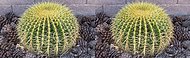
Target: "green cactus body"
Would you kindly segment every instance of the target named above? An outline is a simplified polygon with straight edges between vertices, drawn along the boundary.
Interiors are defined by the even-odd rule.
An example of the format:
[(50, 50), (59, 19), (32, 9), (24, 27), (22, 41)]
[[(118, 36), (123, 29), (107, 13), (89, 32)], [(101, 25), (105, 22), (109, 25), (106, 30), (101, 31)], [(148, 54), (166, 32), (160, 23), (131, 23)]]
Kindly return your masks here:
[(58, 53), (63, 53), (67, 52), (69, 48), (71, 48), (74, 44), (75, 46), (76, 39), (78, 36), (78, 25), (77, 21), (75, 17), (71, 12), (71, 10), (65, 6), (60, 5), (58, 4), (47, 2), (43, 3), (40, 3), (33, 6), (24, 12), (24, 13), (21, 18), (17, 27), (18, 34), (20, 39), (21, 39), (21, 45), (28, 49), (28, 51), (34, 52), (39, 54), (44, 54), (49, 56), (54, 55), (54, 56), (60, 54)]
[(115, 39), (115, 43), (117, 46), (125, 51), (129, 52), (133, 54), (139, 54), (144, 56), (147, 55), (153, 55), (162, 51), (168, 46), (170, 42), (173, 37), (173, 26), (171, 21), (169, 17), (165, 12), (163, 9), (158, 6), (154, 5), (155, 4), (146, 3), (138, 2), (140, 3), (135, 3), (129, 4), (129, 5), (122, 8), (116, 16), (115, 20), (113, 20), (112, 28), (113, 38)]

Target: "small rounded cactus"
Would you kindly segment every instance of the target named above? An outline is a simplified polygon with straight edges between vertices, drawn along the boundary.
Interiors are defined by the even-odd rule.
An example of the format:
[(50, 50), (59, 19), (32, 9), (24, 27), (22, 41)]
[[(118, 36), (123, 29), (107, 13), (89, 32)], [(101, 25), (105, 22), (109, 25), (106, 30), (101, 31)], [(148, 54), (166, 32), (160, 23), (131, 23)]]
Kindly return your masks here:
[(27, 51), (33, 52), (39, 54), (44, 54), (50, 56), (55, 56), (59, 54), (60, 53), (64, 53), (68, 51), (74, 44), (75, 46), (76, 39), (78, 36), (78, 31), (79, 27), (77, 21), (75, 17), (72, 13), (70, 9), (65, 6), (60, 5), (55, 3), (47, 2), (43, 2), (45, 3), (40, 3), (33, 6), (26, 10), (20, 19), (19, 23), (17, 27), (18, 34), (20, 39), (21, 39), (21, 45), (27, 49), (29, 50)]
[(143, 56), (150, 55), (154, 56), (153, 55), (162, 51), (168, 46), (171, 41), (173, 37), (173, 26), (168, 14), (166, 14), (164, 10), (158, 6), (150, 3), (142, 2), (138, 2), (140, 3), (135, 3), (129, 4), (129, 5), (122, 8), (116, 16), (115, 20), (113, 20), (112, 27), (113, 38), (115, 39), (115, 44), (120, 48), (127, 52), (129, 52), (133, 54), (139, 54)]

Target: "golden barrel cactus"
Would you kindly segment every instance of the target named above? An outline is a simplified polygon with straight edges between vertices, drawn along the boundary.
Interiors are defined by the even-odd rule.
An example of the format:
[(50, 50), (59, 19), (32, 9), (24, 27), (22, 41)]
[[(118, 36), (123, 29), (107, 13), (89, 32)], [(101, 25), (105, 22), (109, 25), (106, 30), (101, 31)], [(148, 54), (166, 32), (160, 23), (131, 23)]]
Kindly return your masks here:
[(69, 48), (71, 48), (74, 44), (75, 46), (76, 38), (77, 38), (79, 34), (78, 35), (79, 27), (77, 21), (75, 17), (72, 13), (70, 9), (65, 6), (60, 5), (55, 3), (47, 2), (43, 2), (45, 3), (40, 3), (33, 6), (26, 10), (24, 13), (21, 17), (19, 23), (17, 27), (18, 34), (20, 39), (21, 39), (21, 45), (28, 49), (28, 51), (29, 51), (40, 54), (44, 54), (49, 56), (53, 55), (54, 56), (60, 54), (58, 53), (63, 53), (67, 52)]
[(129, 52), (133, 54), (139, 54), (144, 56), (149, 55), (153, 55), (162, 51), (168, 46), (171, 41), (173, 37), (173, 26), (168, 14), (166, 14), (164, 10), (158, 6), (150, 3), (142, 2), (138, 2), (140, 3), (133, 3), (126, 6), (122, 8), (116, 16), (116, 17), (113, 21), (112, 25), (112, 29), (113, 37), (117, 46), (125, 51)]

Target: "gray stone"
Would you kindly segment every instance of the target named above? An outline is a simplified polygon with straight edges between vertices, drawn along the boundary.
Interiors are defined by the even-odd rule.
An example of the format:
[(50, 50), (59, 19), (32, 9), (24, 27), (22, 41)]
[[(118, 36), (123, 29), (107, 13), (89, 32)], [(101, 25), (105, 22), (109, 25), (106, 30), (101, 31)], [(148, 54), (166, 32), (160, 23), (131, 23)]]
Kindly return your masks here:
[(87, 46), (87, 41), (83, 40), (85, 39), (80, 39), (77, 43), (78, 45), (76, 46), (83, 46), (81, 47)]
[(51, 2), (63, 4), (85, 4), (86, 2), (86, 0), (35, 0), (35, 3), (44, 2)]
[(83, 52), (83, 51), (80, 47), (76, 47), (72, 49), (70, 54), (76, 57), (82, 54)]
[(183, 28), (184, 27), (186, 27), (190, 26), (190, 21), (186, 21), (182, 23)]
[(26, 53), (26, 55), (22, 58), (36, 58), (36, 55), (35, 55), (31, 53)]
[(179, 53), (180, 49), (179, 51), (179, 48), (173, 45), (171, 45), (167, 48), (166, 49), (165, 51), (167, 55), (171, 57), (177, 55), (175, 54)]
[(33, 4), (34, 0), (0, 0), (0, 5), (26, 5)]
[(190, 49), (190, 41), (183, 41), (182, 43), (183, 47), (188, 49), (189, 51)]
[(24, 13), (22, 12), (26, 12), (24, 11), (29, 8), (31, 5), (13, 5), (12, 8), (13, 6), (13, 11), (16, 15), (20, 16)]
[(91, 58), (95, 58), (95, 56), (91, 56)]
[(74, 56), (69, 53), (66, 53), (62, 55), (61, 54), (60, 58), (76, 58)]
[(104, 5), (105, 4), (107, 5), (112, 4), (110, 5), (117, 4), (125, 4), (126, 3), (125, 0), (87, 0), (87, 4), (99, 4), (97, 5), (101, 4)]
[(95, 39), (94, 41), (90, 41), (88, 44), (90, 48), (95, 49), (95, 48), (97, 41)]
[(186, 5), (178, 4), (164, 4), (166, 5), (162, 4), (164, 5), (159, 5), (164, 8), (167, 13), (171, 15), (188, 15), (190, 12), (189, 8), (190, 10), (190, 5)]
[(91, 56), (95, 56), (95, 50), (88, 48), (88, 54), (93, 55)]
[(132, 2), (140, 2), (138, 1), (142, 2), (140, 1), (146, 2), (158, 4), (176, 4), (177, 2), (177, 0), (172, 0), (168, 1), (164, 0), (132, 0)]
[(0, 44), (3, 43), (4, 36), (2, 35), (0, 35)]
[(190, 56), (190, 51), (188, 50), (184, 50), (183, 52), (186, 56)]
[(190, 2), (190, 0), (178, 0), (178, 3), (181, 4), (189, 4)]
[(12, 11), (11, 5), (0, 5), (0, 15), (6, 15), (4, 14), (8, 13)]
[(166, 53), (162, 53), (155, 56), (157, 57), (154, 58), (171, 58), (173, 57), (169, 57)]
[(105, 5), (103, 6), (104, 12), (105, 14), (112, 17), (113, 16), (115, 16), (118, 12), (124, 5)]
[(179, 53), (181, 54), (178, 54), (174, 57), (177, 58), (186, 58), (186, 55)]
[(82, 54), (77, 58), (91, 58), (91, 55), (90, 55), (86, 53)]
[(69, 5), (70, 9), (72, 10), (75, 15), (95, 15), (96, 13), (97, 12), (102, 11), (102, 6), (101, 5), (97, 5), (83, 4), (72, 4), (74, 5)]
[(186, 56), (186, 58), (190, 58), (190, 56)]
[(119, 58), (132, 58), (132, 55), (128, 53), (122, 53), (120, 57), (119, 55)]

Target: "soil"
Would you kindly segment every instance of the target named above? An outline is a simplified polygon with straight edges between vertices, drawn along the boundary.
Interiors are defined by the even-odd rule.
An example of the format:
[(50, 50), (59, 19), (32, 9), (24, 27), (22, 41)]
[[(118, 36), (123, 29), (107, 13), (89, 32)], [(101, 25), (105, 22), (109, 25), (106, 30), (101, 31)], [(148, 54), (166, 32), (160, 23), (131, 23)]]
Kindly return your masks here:
[[(99, 13), (99, 14), (92, 16), (77, 16), (79, 24), (80, 24), (80, 38), (78, 38), (77, 43), (73, 48), (72, 48), (65, 54), (61, 54), (58, 56), (53, 56), (50, 58), (142, 58), (142, 56), (140, 55), (133, 55), (129, 53), (119, 50), (117, 46), (114, 46), (113, 41), (112, 34), (110, 30), (111, 21), (114, 19), (102, 13)], [(8, 13), (8, 14), (0, 16), (0, 58), (47, 58), (47, 56), (45, 55), (40, 54), (36, 54), (28, 52), (25, 48), (20, 46), (19, 43), (20, 41), (17, 35), (16, 29), (16, 25), (19, 17), (15, 15), (12, 13)], [(151, 57), (144, 57), (147, 58), (190, 58), (190, 16), (186, 15), (183, 15), (179, 16), (170, 16), (172, 21), (174, 25), (174, 30), (175, 36), (174, 34), (174, 39), (168, 47), (161, 53)]]

